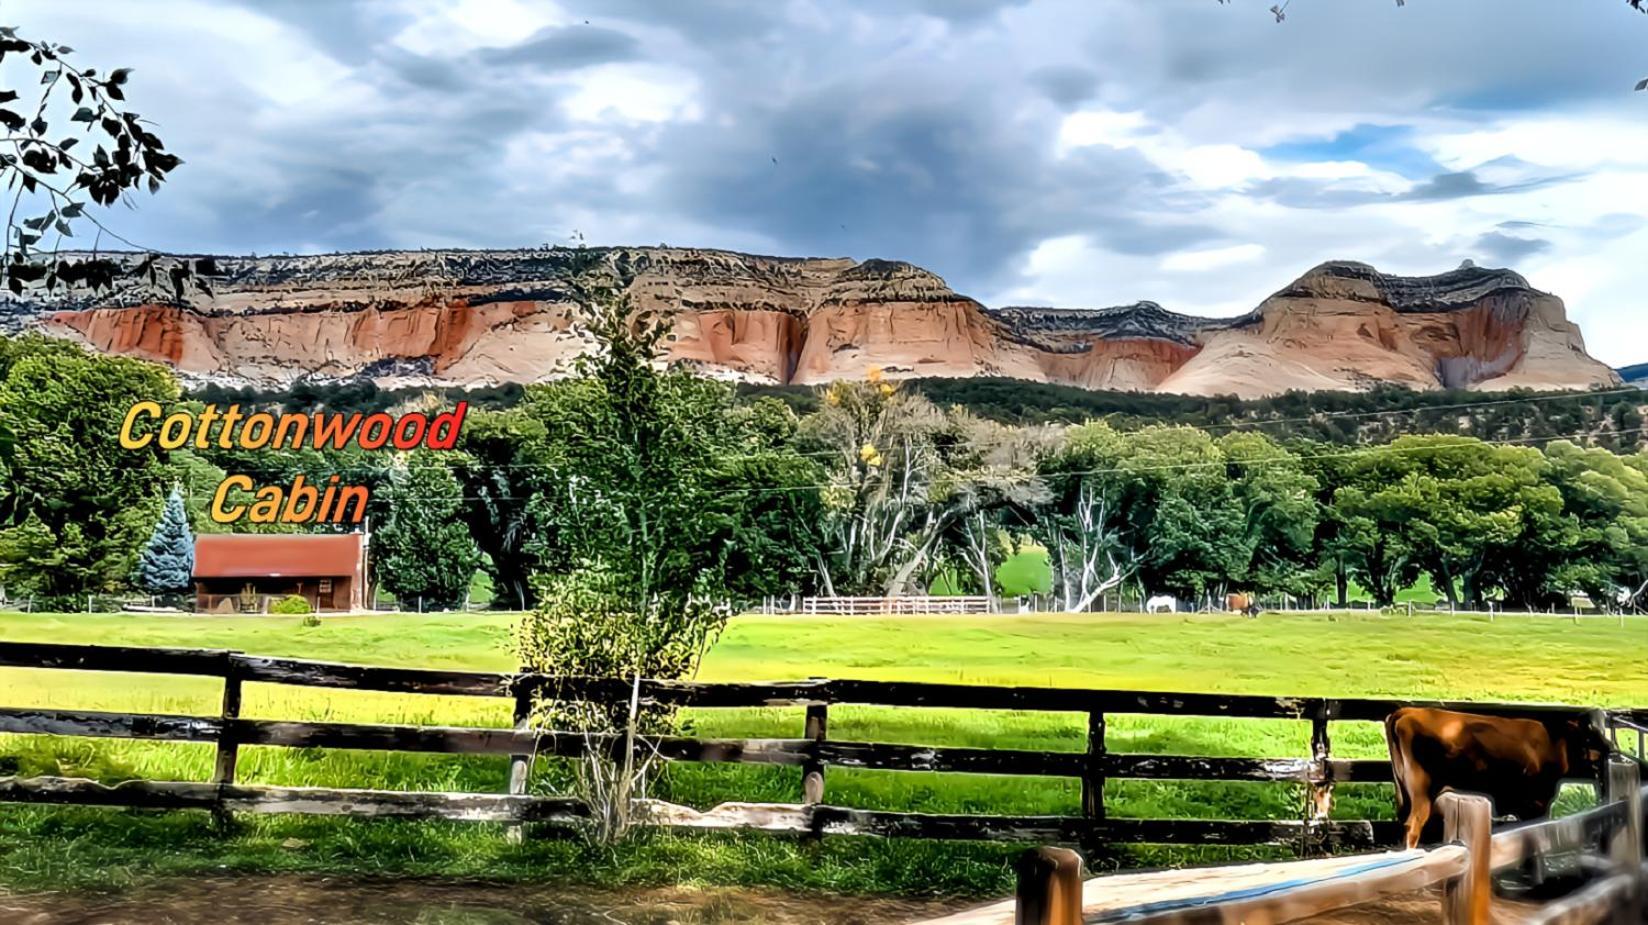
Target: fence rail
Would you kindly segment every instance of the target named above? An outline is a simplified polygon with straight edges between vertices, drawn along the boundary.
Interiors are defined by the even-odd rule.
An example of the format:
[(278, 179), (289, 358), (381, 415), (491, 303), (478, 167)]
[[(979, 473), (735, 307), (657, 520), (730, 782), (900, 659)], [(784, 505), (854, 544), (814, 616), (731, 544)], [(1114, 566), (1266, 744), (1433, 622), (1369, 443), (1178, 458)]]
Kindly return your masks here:
[[(743, 828), (811, 834), (846, 834), (1081, 843), (1109, 842), (1254, 844), (1275, 843), (1305, 847), (1370, 848), (1394, 843), (1399, 834), (1395, 822), (1329, 819), (1336, 783), (1391, 781), (1389, 761), (1333, 758), (1329, 730), (1334, 721), (1378, 721), (1409, 700), (1289, 697), (814, 679), (771, 683), (639, 682), (642, 702), (706, 708), (800, 706), (806, 716), (798, 738), (714, 739), (683, 736), (641, 736), (637, 746), (665, 760), (798, 766), (803, 771), (801, 802), (792, 804), (731, 803), (706, 810), (649, 802), (645, 815), (652, 824), (688, 828)], [(626, 702), (632, 694), (630, 681), (372, 666), (248, 655), (228, 650), (0, 643), (0, 666), (218, 677), (224, 684), (218, 716), (189, 716), (0, 706), (0, 732), (217, 743), (217, 761), (211, 782), (135, 782), (114, 787), (49, 778), (0, 780), (0, 800), (215, 809), (220, 812), (339, 812), (359, 806), (363, 815), (428, 815), (513, 822), (577, 819), (564, 801), (539, 802), (525, 793), (532, 756), (621, 755), (627, 746), (622, 738), (530, 728), (526, 719), (536, 698), (591, 702)], [(510, 760), (509, 793), (389, 795), (368, 791), (256, 787), (237, 783), (236, 769), (241, 746), (386, 750), (498, 756)], [(1079, 815), (1013, 816), (882, 812), (826, 804), (826, 777), (830, 768), (1060, 777), (1082, 781)], [(830, 708), (842, 704), (1074, 713), (1086, 716), (1087, 739), (1081, 751), (942, 747), (839, 740), (827, 735)], [(240, 716), (241, 690), (246, 682), (338, 689), (508, 698), (514, 702), (514, 727), (425, 726), (251, 719)], [(1309, 757), (1246, 758), (1111, 752), (1105, 738), (1108, 717), (1118, 714), (1284, 719), (1310, 723)], [(1111, 818), (1105, 808), (1104, 785), (1107, 780), (1269, 781), (1305, 785), (1310, 803), (1299, 819), (1271, 820)], [(1566, 705), (1432, 701), (1428, 705), (1507, 715), (1586, 713), (1584, 708)]]
[(1581, 853), (1584, 868), (1596, 873), (1593, 883), (1532, 913), (1525, 921), (1542, 925), (1592, 925), (1603, 922), (1640, 922), (1648, 886), (1648, 865), (1643, 864), (1645, 791), (1637, 762), (1616, 759), (1609, 765), (1607, 803), (1572, 817), (1517, 825), (1492, 833), (1492, 804), (1486, 797), (1446, 792), (1437, 802), (1445, 822), (1445, 844), (1437, 848), (1372, 855), (1326, 874), (1312, 867), (1313, 861), (1280, 866), (1256, 884), (1245, 868), (1210, 868), (1203, 872), (1206, 880), (1188, 895), (1142, 902), (1107, 902), (1107, 894), (1129, 896), (1130, 876), (1102, 877), (1081, 883), (1080, 859), (1053, 847), (1029, 852), (1018, 865), (1019, 883), (1015, 899), (936, 920), (928, 925), (1099, 925), (1124, 922), (1134, 925), (1223, 925), (1234, 922), (1284, 923), (1441, 885), (1442, 920), (1450, 925), (1487, 925), (1494, 920), (1492, 873), (1530, 863), (1543, 864), (1558, 854)]

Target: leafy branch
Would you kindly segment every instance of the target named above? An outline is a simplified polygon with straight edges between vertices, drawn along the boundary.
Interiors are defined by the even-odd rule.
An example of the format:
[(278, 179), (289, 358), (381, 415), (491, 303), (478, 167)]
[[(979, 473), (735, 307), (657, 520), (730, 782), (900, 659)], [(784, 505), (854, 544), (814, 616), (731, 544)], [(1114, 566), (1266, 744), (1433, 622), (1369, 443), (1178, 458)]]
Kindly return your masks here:
[[(18, 89), (0, 86), (0, 130), (0, 173), (11, 196), (5, 227), (6, 256), (0, 267), (7, 288), (16, 296), (37, 285), (53, 292), (59, 285), (108, 291), (122, 278), (146, 278), (152, 285), (167, 282), (180, 300), (190, 280), (205, 292), (204, 277), (216, 273), (209, 261), (187, 262), (148, 253), (136, 259), (98, 255), (98, 243), (106, 236), (136, 251), (145, 250), (113, 231), (87, 210), (88, 205), (109, 207), (144, 187), (156, 193), (169, 174), (182, 163), (151, 129), (152, 123), (125, 107), (125, 90), (132, 70), (120, 67), (105, 74), (70, 63), (70, 46), (21, 38), (14, 27), (0, 27), (0, 61), (26, 59), (37, 78), (38, 96), (27, 100)], [(63, 243), (86, 225), (96, 230), (95, 243), (86, 251), (63, 253)]]

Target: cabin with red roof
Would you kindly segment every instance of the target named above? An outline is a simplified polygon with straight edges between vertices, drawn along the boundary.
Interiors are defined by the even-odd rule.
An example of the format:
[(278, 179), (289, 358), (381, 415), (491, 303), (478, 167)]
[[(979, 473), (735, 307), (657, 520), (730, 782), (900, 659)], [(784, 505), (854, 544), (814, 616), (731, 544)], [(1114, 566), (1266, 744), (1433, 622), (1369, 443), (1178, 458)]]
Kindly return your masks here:
[(314, 612), (364, 610), (368, 601), (367, 543), (365, 533), (340, 534), (221, 534), (197, 536), (195, 548), (194, 583), (197, 611), (207, 613), (266, 613), (278, 600), (294, 594), (305, 598)]

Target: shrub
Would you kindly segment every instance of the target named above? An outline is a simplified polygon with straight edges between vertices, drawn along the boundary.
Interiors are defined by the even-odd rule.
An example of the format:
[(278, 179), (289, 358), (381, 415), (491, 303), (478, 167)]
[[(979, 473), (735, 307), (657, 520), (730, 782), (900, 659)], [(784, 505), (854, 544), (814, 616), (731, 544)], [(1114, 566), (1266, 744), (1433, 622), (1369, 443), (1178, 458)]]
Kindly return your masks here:
[(271, 612), (278, 614), (289, 615), (310, 614), (312, 610), (307, 600), (300, 595), (292, 594), (283, 598), (271, 606)]

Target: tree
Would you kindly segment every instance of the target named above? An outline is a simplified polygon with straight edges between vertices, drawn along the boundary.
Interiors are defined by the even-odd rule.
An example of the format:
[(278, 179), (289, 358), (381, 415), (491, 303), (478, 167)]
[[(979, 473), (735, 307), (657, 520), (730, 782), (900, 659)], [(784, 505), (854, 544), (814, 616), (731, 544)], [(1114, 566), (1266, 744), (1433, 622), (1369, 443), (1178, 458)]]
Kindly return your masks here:
[(555, 525), (543, 522), (543, 499), (555, 491), (551, 484), (559, 462), (551, 457), (544, 427), (523, 409), (469, 414), (451, 468), (463, 488), (462, 515), (483, 554), (496, 591), (496, 605), (527, 610), (539, 603), (532, 576), (546, 570), (563, 570), (570, 565), (565, 549), (555, 543)]
[(1261, 592), (1279, 591), (1296, 596), (1314, 595), (1318, 585), (1313, 543), (1320, 517), (1317, 480), (1294, 454), (1261, 433), (1232, 432), (1219, 439), (1220, 448), (1229, 463), (1228, 477), (1235, 500), (1242, 510), (1244, 527), (1240, 557), (1244, 560), (1232, 579)]
[(481, 559), (479, 550), (461, 516), (463, 488), (444, 464), (425, 453), (414, 453), (404, 468), (393, 471), (386, 494), (387, 517), (372, 537), (374, 570), (381, 586), (403, 602), (416, 600), (430, 610), (455, 610), (464, 603), (472, 579)]
[[(127, 280), (162, 288), (180, 300), (189, 282), (204, 290), (204, 278), (216, 272), (209, 259), (189, 261), (154, 254), (99, 256), (95, 242), (87, 253), (61, 254), (63, 244), (83, 222), (129, 246), (87, 211), (87, 204), (108, 207), (145, 185), (152, 194), (182, 161), (167, 150), (149, 122), (125, 107), (125, 92), (132, 70), (118, 67), (105, 73), (71, 63), (72, 49), (66, 45), (22, 38), (14, 27), (0, 27), (0, 61), (8, 62), (8, 75), (23, 75), (19, 85), (37, 88), (37, 98), (24, 102), (18, 89), (0, 89), (0, 125), (7, 133), (0, 156), (0, 176), (14, 193), (6, 224), (6, 259), (0, 263), (0, 276), (13, 294), (21, 295), (35, 286), (51, 292), (60, 286), (105, 290)], [(49, 247), (42, 245), (49, 234), (53, 239)]]
[[(178, 386), (163, 367), (133, 359), (94, 355), (74, 345), (30, 336), (12, 341), (0, 377), (0, 421), (5, 421), (6, 441), (0, 448), (0, 464), (8, 473), (6, 490), (0, 493), (0, 541), (12, 571), (11, 587), (27, 587), (57, 608), (80, 609), (88, 592), (115, 592), (127, 587), (137, 565), (137, 555), (160, 513), (163, 485), (173, 479), (165, 453), (153, 444), (142, 450), (122, 449), (118, 433), (127, 410), (135, 401), (152, 400), (165, 405), (177, 400)], [(31, 565), (20, 550), (41, 549), (37, 542), (45, 536), (60, 544)]]
[(1559, 590), (1581, 589), (1601, 606), (1640, 609), (1648, 583), (1648, 458), (1640, 454), (1620, 456), (1599, 448), (1583, 448), (1569, 441), (1556, 441), (1546, 447), (1545, 454), (1549, 464), (1548, 479), (1562, 495), (1564, 513), (1573, 519), (1575, 534), (1571, 550), (1552, 578)]
[(1085, 611), (1102, 595), (1135, 576), (1145, 555), (1139, 520), (1132, 507), (1141, 497), (1130, 489), (1123, 465), (1132, 453), (1127, 437), (1107, 423), (1092, 423), (1071, 428), (1064, 445), (1043, 459), (1038, 472), (1050, 491), (1050, 499), (1037, 513), (1032, 533), (1048, 550), (1055, 591), (1059, 593), (1063, 611)]
[[(529, 503), (543, 561), (565, 564), (564, 570), (538, 576), (539, 605), (521, 624), (519, 647), (524, 665), (549, 674), (676, 678), (690, 674), (728, 617), (726, 575), (728, 518), (740, 519), (742, 508), (720, 491), (717, 474), (740, 447), (730, 388), (682, 370), (659, 370), (662, 343), (669, 320), (634, 310), (626, 293), (629, 269), (608, 252), (582, 252), (568, 292), (598, 350), (578, 361), (579, 377), (529, 388), (521, 414), (543, 433), (538, 450), (546, 464), (542, 489)], [(556, 700), (552, 693), (539, 703), (539, 716), (566, 728), (599, 729), (626, 723), (661, 726), (669, 711), (649, 708), (641, 717)]]
[(180, 488), (174, 486), (162, 514), (139, 560), (137, 579), (139, 585), (154, 594), (173, 594), (188, 590), (192, 580), (194, 564), (194, 541)]

